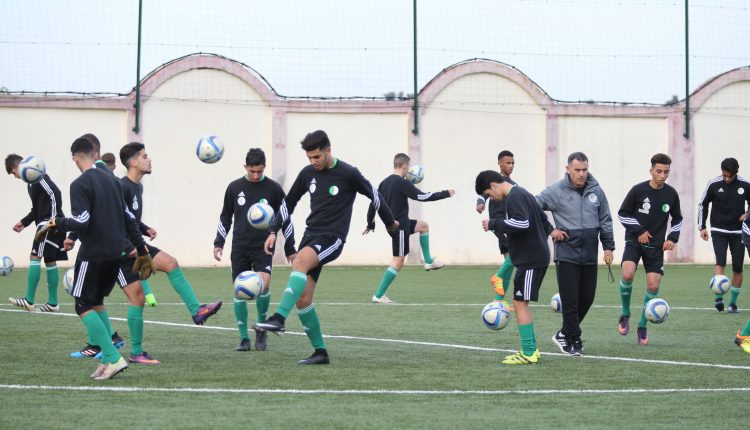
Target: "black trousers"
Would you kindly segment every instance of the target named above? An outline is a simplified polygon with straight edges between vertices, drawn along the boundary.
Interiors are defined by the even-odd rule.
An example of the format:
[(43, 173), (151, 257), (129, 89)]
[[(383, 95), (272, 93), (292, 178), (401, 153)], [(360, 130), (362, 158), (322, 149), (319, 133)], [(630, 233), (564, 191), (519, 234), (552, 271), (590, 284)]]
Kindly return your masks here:
[(585, 318), (594, 301), (597, 283), (598, 266), (596, 264), (590, 265), (583, 265), (566, 262), (556, 262), (557, 279), (562, 306), (563, 319), (562, 332), (567, 339), (574, 340), (580, 338), (581, 334), (580, 324)]

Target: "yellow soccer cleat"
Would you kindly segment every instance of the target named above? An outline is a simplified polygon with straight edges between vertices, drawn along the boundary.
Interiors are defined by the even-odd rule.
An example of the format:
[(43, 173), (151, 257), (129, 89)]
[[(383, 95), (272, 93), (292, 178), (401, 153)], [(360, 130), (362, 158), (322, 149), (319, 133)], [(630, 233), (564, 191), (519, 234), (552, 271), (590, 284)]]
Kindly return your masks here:
[(147, 306), (151, 307), (155, 307), (158, 304), (153, 294), (146, 294), (145, 297), (145, 301)]
[(497, 294), (502, 297), (506, 296), (505, 295), (505, 291), (503, 279), (494, 274), (490, 279), (490, 283), (494, 290), (496, 294)]
[(750, 353), (750, 336), (742, 336), (740, 335), (740, 331), (738, 329), (738, 331), (735, 338), (735, 342), (741, 349), (747, 353)]
[(538, 349), (528, 356), (524, 355), (522, 351), (518, 351), (518, 352), (512, 355), (506, 356), (502, 363), (505, 364), (517, 364), (521, 365), (530, 364), (536, 364), (541, 359), (541, 355)]

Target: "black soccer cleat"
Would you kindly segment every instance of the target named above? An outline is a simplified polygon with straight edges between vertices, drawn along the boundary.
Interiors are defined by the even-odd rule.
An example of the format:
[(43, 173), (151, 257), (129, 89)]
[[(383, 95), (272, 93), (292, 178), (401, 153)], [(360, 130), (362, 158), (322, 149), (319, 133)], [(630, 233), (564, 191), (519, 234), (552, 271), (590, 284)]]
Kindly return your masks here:
[(583, 356), (583, 347), (582, 342), (580, 338), (568, 342), (566, 347), (566, 351), (569, 355), (574, 356)]
[(739, 313), (739, 311), (736, 304), (729, 304), (727, 307), (727, 312), (730, 313)]
[(262, 351), (266, 350), (267, 346), (267, 333), (263, 331), (256, 331), (256, 350), (258, 351)]
[(250, 340), (248, 339), (241, 339), (241, 343), (240, 344), (235, 350), (235, 351), (242, 352), (250, 351), (251, 347)]
[(326, 349), (315, 349), (315, 352), (311, 356), (306, 359), (298, 361), (298, 365), (318, 365), (329, 364), (330, 362), (329, 356)]
[(251, 327), (257, 332), (272, 332), (277, 334), (285, 331), (285, 318), (278, 314), (279, 313), (274, 313), (272, 316), (264, 321), (256, 323)]
[(719, 297), (715, 299), (715, 307), (719, 313), (724, 311), (724, 307), (723, 298)]

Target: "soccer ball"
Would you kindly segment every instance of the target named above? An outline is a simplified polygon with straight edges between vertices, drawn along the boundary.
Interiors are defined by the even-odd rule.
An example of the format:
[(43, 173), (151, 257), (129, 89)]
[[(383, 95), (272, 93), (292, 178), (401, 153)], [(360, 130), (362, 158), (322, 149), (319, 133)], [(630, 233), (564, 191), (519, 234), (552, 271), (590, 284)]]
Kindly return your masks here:
[(14, 267), (14, 263), (12, 259), (10, 257), (6, 256), (2, 256), (1, 258), (0, 256), (0, 276), (8, 276), (13, 271)]
[(63, 279), (64, 287), (66, 292), (70, 295), (72, 295), (75, 282), (75, 272), (74, 268), (69, 268), (66, 272)]
[(423, 169), (421, 165), (413, 165), (409, 167), (407, 172), (406, 179), (415, 184), (420, 183), (424, 178), (424, 173)]
[(711, 279), (709, 283), (709, 287), (713, 293), (722, 295), (728, 292), (730, 288), (730, 281), (727, 276), (721, 275), (714, 275)]
[(665, 321), (669, 314), (670, 308), (668, 304), (664, 299), (660, 298), (655, 298), (647, 302), (644, 309), (646, 318), (649, 321), (655, 324), (659, 324)]
[(39, 158), (34, 156), (30, 156), (20, 162), (18, 169), (20, 177), (24, 182), (31, 184), (35, 183), (41, 180), (46, 173), (45, 163)]
[(216, 136), (211, 135), (207, 135), (200, 138), (197, 145), (196, 152), (197, 157), (204, 163), (212, 164), (218, 162), (224, 154), (224, 145), (220, 142)]
[(263, 287), (263, 280), (255, 271), (244, 271), (237, 276), (234, 282), (235, 298), (242, 300), (254, 300), (261, 294)]
[(247, 220), (252, 227), (263, 230), (267, 230), (273, 221), (275, 212), (271, 206), (263, 202), (259, 202), (252, 205), (247, 212)]
[(506, 306), (501, 302), (497, 301), (492, 301), (483, 308), (481, 313), (482, 321), (487, 328), (494, 330), (499, 330), (506, 327), (510, 319), (510, 313)]
[(562, 305), (559, 293), (556, 293), (552, 298), (550, 304), (550, 308), (551, 306), (552, 310), (559, 313), (562, 312)]

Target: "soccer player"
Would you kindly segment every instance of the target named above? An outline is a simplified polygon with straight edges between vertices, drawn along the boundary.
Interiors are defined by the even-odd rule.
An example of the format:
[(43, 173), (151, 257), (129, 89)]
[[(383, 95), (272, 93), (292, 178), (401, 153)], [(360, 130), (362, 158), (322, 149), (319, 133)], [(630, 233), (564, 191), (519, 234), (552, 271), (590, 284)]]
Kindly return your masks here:
[(275, 218), (264, 246), (265, 252), (271, 256), (276, 239), (277, 232), (292, 214), (297, 204), (304, 194), (309, 192), (311, 211), (306, 221), (306, 229), (292, 264), (292, 273), (275, 313), (268, 319), (252, 326), (257, 331), (285, 332), (285, 321), (296, 302), (297, 312), (306, 333), (315, 351), (311, 356), (297, 363), (303, 365), (328, 364), (330, 360), (322, 334), (321, 326), (312, 302), (315, 288), (323, 266), (335, 260), (341, 253), (350, 227), (353, 203), (358, 192), (373, 201), (381, 219), (389, 231), (395, 231), (399, 226), (386, 203), (381, 199), (378, 193), (356, 167), (333, 157), (329, 138), (323, 130), (317, 130), (306, 135), (301, 144), (311, 164), (301, 170), (291, 187), (280, 208), (280, 215)]
[(568, 156), (565, 176), (541, 192), (536, 199), (541, 208), (552, 213), (556, 227), (551, 234), (554, 244), (557, 279), (563, 314), (562, 329), (555, 334), (552, 339), (562, 352), (574, 356), (583, 356), (583, 345), (581, 339), (581, 324), (594, 301), (596, 291), (598, 268), (597, 261), (599, 240), (604, 251), (604, 262), (609, 265), (612, 261), (612, 255), (615, 245), (613, 234), (612, 220), (606, 195), (596, 179), (589, 173), (587, 156), (581, 152), (574, 152)]
[[(424, 262), (425, 271), (441, 269), (445, 265), (431, 257), (429, 246), (429, 226), (426, 221), (409, 219), (408, 212), (408, 199), (420, 201), (435, 201), (451, 197), (456, 193), (453, 189), (423, 193), (405, 178), (409, 168), (410, 157), (402, 153), (397, 153), (394, 158), (394, 169), (393, 174), (384, 179), (378, 187), (378, 191), (393, 212), (394, 218), (398, 221), (400, 226), (398, 230), (391, 233), (393, 258), (391, 264), (386, 270), (378, 288), (372, 299), (372, 303), (389, 304), (395, 304), (396, 302), (387, 297), (385, 293), (404, 265), (405, 257), (409, 252), (409, 236), (418, 231)], [(367, 218), (367, 226), (363, 234), (366, 234), (374, 230), (375, 202), (372, 202), (369, 207)]]
[(116, 169), (116, 159), (114, 154), (109, 152), (102, 155), (101, 159), (112, 172)]
[(121, 192), (116, 182), (100, 169), (93, 168), (97, 156), (93, 145), (88, 139), (78, 138), (72, 143), (71, 152), (81, 175), (71, 183), (71, 200), (72, 218), (54, 217), (36, 234), (41, 236), (51, 231), (77, 231), (82, 242), (75, 266), (75, 284), (72, 290), (76, 310), (94, 344), (100, 346), (103, 354), (101, 362), (91, 377), (97, 380), (110, 379), (129, 366), (111, 342), (111, 327), (104, 303), (104, 299), (114, 286), (120, 265), (122, 248), (127, 237), (136, 247), (138, 256), (132, 269), (146, 279), (155, 268), (140, 234), (126, 218), (132, 217), (123, 201)]
[[(737, 313), (738, 309), (736, 304), (743, 279), (743, 263), (745, 251), (742, 242), (742, 223), (745, 219), (750, 199), (750, 182), (738, 176), (739, 164), (735, 158), (726, 158), (721, 163), (721, 175), (710, 180), (707, 185), (699, 204), (698, 219), (698, 227), (700, 236), (704, 241), (708, 241), (709, 235), (706, 226), (709, 210), (709, 205), (712, 205), (710, 218), (711, 226), (711, 238), (714, 250), (716, 264), (714, 268), (714, 275), (725, 275), (727, 248), (731, 251), (733, 276), (731, 280), (730, 297), (726, 312)], [(716, 294), (715, 301), (715, 308), (721, 313), (724, 309), (723, 294)]]
[[(58, 292), (59, 275), (57, 261), (68, 261), (67, 253), (62, 246), (66, 236), (58, 232), (50, 232), (41, 238), (33, 241), (28, 272), (26, 293), (24, 297), (14, 298), (9, 298), (10, 303), (31, 312), (35, 309), (35, 296), (37, 288), (41, 275), (41, 259), (45, 263), (48, 297), (47, 303), (36, 307), (38, 312), (59, 312), (57, 291)], [(18, 234), (34, 221), (39, 229), (51, 219), (64, 216), (62, 209), (62, 199), (60, 190), (46, 173), (38, 182), (27, 185), (28, 192), (32, 202), (32, 207), (29, 213), (11, 228)], [(19, 167), (22, 157), (16, 154), (9, 154), (5, 160), (6, 172), (20, 179)]]
[(550, 254), (546, 236), (552, 231), (552, 226), (532, 195), (522, 187), (509, 183), (499, 172), (487, 170), (479, 173), (476, 178), (475, 187), (476, 193), (486, 198), (506, 202), (506, 217), (502, 219), (482, 219), (482, 228), (486, 231), (491, 230), (505, 233), (508, 239), (510, 256), (516, 269), (516, 273), (513, 284), (513, 303), (520, 336), (521, 348), (517, 353), (505, 357), (503, 364), (521, 365), (537, 363), (541, 358), (536, 341), (532, 314), (529, 305), (529, 301), (538, 301), (538, 292), (550, 261)]
[[(513, 263), (509, 257), (509, 253), (507, 236), (503, 233), (493, 231), (498, 240), (500, 251), (504, 259), (496, 274), (490, 278), (490, 283), (496, 294), (495, 300), (500, 301), (507, 305), (507, 301), (505, 300), (506, 288), (510, 283), (513, 271)], [(518, 185), (510, 177), (514, 169), (515, 163), (513, 152), (506, 150), (502, 150), (498, 155), (498, 165), (502, 176), (512, 185)], [(489, 215), (491, 219), (505, 219), (505, 201), (500, 201), (489, 199)], [(482, 196), (478, 196), (476, 206), (476, 211), (481, 214), (484, 210), (486, 205), (486, 201)]]
[[(231, 182), (227, 187), (214, 243), (213, 256), (217, 261), (221, 261), (225, 241), (234, 220), (235, 229), (233, 233), (231, 259), (232, 268), (231, 272), (232, 282), (242, 272), (253, 269), (263, 281), (263, 288), (256, 300), (257, 322), (266, 320), (271, 297), (270, 288), (272, 265), (272, 256), (267, 255), (263, 248), (269, 231), (255, 228), (250, 225), (247, 218), (248, 209), (257, 202), (266, 202), (278, 214), (285, 194), (281, 186), (270, 178), (265, 176), (266, 158), (262, 149), (252, 148), (246, 153), (245, 164), (246, 175)], [(248, 309), (246, 301), (234, 298), (234, 310), (240, 337), (240, 344), (235, 351), (249, 351), (251, 347), (248, 331)], [(293, 261), (296, 251), (294, 245), (294, 232), (291, 220), (287, 219), (282, 227), (285, 235), (285, 253), (289, 261)], [(256, 331), (255, 349), (259, 351), (265, 350), (267, 346), (267, 332)]]
[[(750, 355), (750, 318), (743, 329), (738, 331), (735, 337), (735, 343), (744, 351)], [(749, 254), (750, 252), (750, 219), (747, 212), (745, 214), (745, 218), (742, 224), (742, 236), (744, 244), (747, 248)]]
[[(625, 236), (626, 243), (622, 259), (622, 278), (620, 282), (620, 291), (622, 311), (618, 324), (618, 333), (623, 336), (629, 334), (630, 305), (634, 274), (641, 258), (646, 272), (647, 289), (644, 304), (659, 296), (660, 281), (663, 275), (663, 266), (664, 252), (673, 249), (679, 238), (683, 218), (681, 213), (679, 197), (675, 189), (666, 183), (670, 172), (671, 160), (667, 155), (659, 153), (651, 157), (651, 180), (634, 185), (625, 198), (617, 215), (626, 231)], [(637, 344), (648, 345), (647, 323), (643, 309), (637, 331)], [(667, 223), (671, 216), (671, 225), (667, 232)]]

